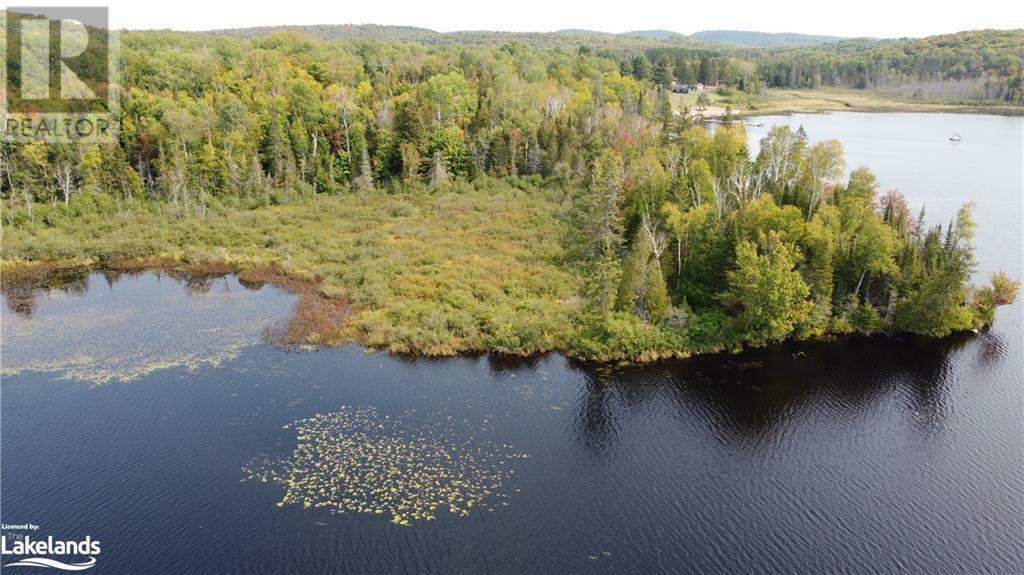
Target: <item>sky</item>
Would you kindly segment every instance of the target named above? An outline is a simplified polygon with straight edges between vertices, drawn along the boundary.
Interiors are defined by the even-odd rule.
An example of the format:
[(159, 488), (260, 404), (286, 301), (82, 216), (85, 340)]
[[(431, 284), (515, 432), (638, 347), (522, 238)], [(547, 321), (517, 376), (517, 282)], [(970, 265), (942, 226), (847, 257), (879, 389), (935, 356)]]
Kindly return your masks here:
[(665, 29), (687, 34), (703, 30), (725, 29), (799, 33), (862, 37), (916, 37), (982, 28), (1024, 28), (1024, 3), (1005, 0), (973, 0), (969, 2), (877, 0), (856, 0), (843, 3), (825, 0), (731, 0), (727, 2), (646, 0), (615, 1), (523, 0), (496, 2), (461, 0), (378, 0), (372, 1), (290, 0), (282, 2), (195, 0), (154, 1), (134, 0), (55, 0), (48, 2), (10, 0), (8, 6), (108, 6), (113, 28), (197, 30), (262, 26), (320, 24), (380, 24), (416, 26), (440, 31), (471, 30), (529, 31), (544, 32), (568, 28), (580, 28), (614, 33), (637, 30)]

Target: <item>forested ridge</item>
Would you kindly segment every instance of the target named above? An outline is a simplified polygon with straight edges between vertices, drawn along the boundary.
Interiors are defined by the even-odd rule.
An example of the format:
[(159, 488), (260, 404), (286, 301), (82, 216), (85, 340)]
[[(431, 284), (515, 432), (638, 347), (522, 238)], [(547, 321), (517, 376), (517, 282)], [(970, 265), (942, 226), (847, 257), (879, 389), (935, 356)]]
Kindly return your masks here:
[[(760, 87), (806, 89), (829, 87), (875, 90), (907, 97), (952, 101), (1024, 104), (1024, 30), (979, 30), (911, 39), (844, 39), (836, 37), (718, 31), (699, 33), (689, 37), (667, 31), (629, 32), (617, 35), (584, 30), (549, 33), (522, 33), (471, 31), (441, 33), (422, 28), (367, 25), (325, 25), (215, 31), (210, 34), (256, 38), (288, 30), (328, 40), (368, 39), (413, 42), (436, 45), (484, 45), (521, 44), (536, 48), (559, 48), (571, 50), (582, 44), (622, 61), (624, 71), (642, 78), (650, 74), (662, 55), (668, 58), (671, 71), (666, 78), (685, 84), (727, 84), (757, 91)], [(738, 45), (709, 41), (705, 39), (737, 37)], [(752, 39), (762, 38), (763, 47), (743, 46)], [(631, 59), (638, 55), (646, 56), (647, 64)]]
[(888, 91), (916, 97), (955, 100), (985, 100), (1024, 104), (1024, 30), (984, 30), (914, 39), (907, 39), (875, 43), (856, 41), (786, 50), (774, 50), (761, 55), (747, 54), (758, 62), (758, 70), (768, 86), (807, 88), (830, 86)]
[[(346, 338), (402, 352), (446, 354), (477, 350), (528, 353), (556, 350), (594, 359), (644, 359), (843, 333), (897, 331), (939, 336), (991, 323), (995, 307), (1014, 301), (1019, 283), (998, 273), (985, 288), (971, 287), (973, 222), (967, 205), (951, 223), (932, 227), (897, 193), (878, 190), (870, 171), (857, 168), (845, 182), (842, 146), (834, 140), (812, 145), (802, 131), (776, 126), (751, 160), (743, 128), (729, 120), (713, 131), (672, 109), (667, 88), (674, 79), (715, 78), (742, 90), (759, 90), (772, 76), (762, 74), (782, 52), (761, 52), (756, 61), (701, 49), (574, 45), (532, 46), (519, 42), (438, 45), (358, 39), (329, 41), (290, 31), (249, 38), (166, 32), (123, 33), (119, 145), (3, 144), (1, 181), (4, 267), (27, 261), (110, 261), (153, 257), (228, 262), (238, 268), (272, 263), (289, 273), (319, 277), (325, 294), (350, 300), (356, 312), (344, 330)], [(969, 73), (994, 75), (1019, 100), (1020, 51), (998, 49), (1008, 68), (985, 56)], [(819, 53), (844, 57), (840, 43)]]

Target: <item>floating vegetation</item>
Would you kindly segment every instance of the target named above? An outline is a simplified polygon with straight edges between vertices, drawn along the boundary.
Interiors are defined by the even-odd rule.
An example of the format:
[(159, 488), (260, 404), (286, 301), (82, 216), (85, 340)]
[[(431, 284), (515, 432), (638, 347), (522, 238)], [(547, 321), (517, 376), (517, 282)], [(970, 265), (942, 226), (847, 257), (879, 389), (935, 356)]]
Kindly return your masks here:
[(84, 381), (94, 384), (134, 380), (161, 369), (178, 368), (194, 370), (204, 366), (216, 366), (237, 356), (242, 349), (261, 342), (264, 330), (289, 316), (295, 298), (271, 289), (254, 291), (243, 287), (236, 278), (228, 276), (207, 281), (202, 290), (196, 290), (179, 280), (150, 274), (127, 278), (109, 285), (99, 274), (93, 274), (74, 290), (35, 290), (32, 314), (4, 313), (2, 324), (2, 375), (9, 376), (25, 371), (54, 372), (62, 379)]
[(278, 460), (256, 459), (243, 469), (246, 479), (277, 483), (286, 488), (279, 505), (301, 505), (306, 508), (325, 508), (338, 513), (355, 512), (388, 516), (393, 524), (408, 525), (413, 521), (433, 520), (440, 511), (466, 517), (472, 510), (493, 509), (504, 504), (506, 481), (514, 472), (514, 461), (528, 456), (516, 452), (509, 446), (479, 440), (471, 434), (461, 433), (443, 425), (413, 422), (411, 413), (396, 419), (380, 415), (372, 408), (346, 408), (336, 412), (316, 415), (284, 427), (296, 430), (298, 443), (290, 457)]

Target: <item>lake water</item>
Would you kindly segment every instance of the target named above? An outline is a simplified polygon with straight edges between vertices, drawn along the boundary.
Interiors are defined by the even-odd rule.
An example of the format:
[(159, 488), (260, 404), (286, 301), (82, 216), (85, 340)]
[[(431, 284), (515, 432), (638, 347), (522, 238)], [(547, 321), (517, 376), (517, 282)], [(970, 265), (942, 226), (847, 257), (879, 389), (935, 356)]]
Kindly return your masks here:
[[(797, 345), (624, 368), (579, 365), (557, 355), (528, 359), (471, 357), (436, 360), (398, 358), (354, 348), (292, 353), (267, 344), (261, 334), (287, 318), (294, 297), (270, 287), (245, 287), (232, 277), (190, 284), (151, 274), (113, 279), (93, 273), (68, 287), (9, 301), (2, 318), (2, 523), (40, 525), (39, 536), (101, 540), (95, 573), (633, 572), (805, 572), (1012, 573), (1024, 563), (1024, 344), (1020, 304), (1002, 309), (992, 331), (937, 341), (897, 338)], [(812, 138), (843, 139), (852, 164), (870, 163), (885, 187), (897, 187), (936, 217), (948, 217), (963, 198), (977, 201), (979, 271), (1001, 267), (1020, 277), (1022, 119), (955, 115), (835, 114), (778, 119), (805, 124)], [(965, 138), (955, 147), (946, 138), (955, 130)], [(9, 567), (4, 574), (38, 569)]]
[[(847, 173), (860, 166), (868, 166), (876, 176), (882, 191), (896, 189), (906, 196), (916, 215), (921, 206), (926, 207), (926, 220), (931, 224), (950, 222), (963, 202), (975, 201), (975, 217), (980, 226), (976, 240), (979, 279), (1000, 268), (1020, 278), (1024, 237), (1024, 118), (983, 115), (911, 113), (828, 113), (753, 117), (748, 122), (748, 134), (752, 154), (756, 155), (760, 141), (774, 125), (789, 124), (794, 130), (803, 125), (812, 143), (831, 138), (842, 142), (845, 152)], [(961, 141), (952, 143), (949, 139), (954, 134), (960, 135)]]

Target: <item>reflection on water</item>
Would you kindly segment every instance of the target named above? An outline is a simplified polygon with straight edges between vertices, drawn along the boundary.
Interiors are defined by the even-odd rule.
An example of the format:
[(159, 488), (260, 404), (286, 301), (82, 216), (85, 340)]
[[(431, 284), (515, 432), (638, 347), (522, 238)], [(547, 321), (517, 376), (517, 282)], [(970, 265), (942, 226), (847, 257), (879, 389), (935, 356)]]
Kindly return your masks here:
[(64, 378), (100, 384), (116, 380), (131, 381), (160, 369), (177, 368), (195, 369), (203, 365), (218, 365), (236, 356), (241, 348), (259, 343), (261, 334), (268, 324), (285, 319), (293, 306), (290, 297), (272, 289), (247, 290), (233, 277), (189, 279), (183, 282), (148, 273), (133, 279), (133, 289), (122, 289), (117, 285), (122, 276), (111, 272), (104, 274), (67, 274), (44, 291), (27, 291), (15, 286), (4, 292), (7, 309), (2, 321), (3, 374), (8, 376), (24, 371), (60, 372)]
[(896, 405), (913, 416), (914, 422), (932, 421), (936, 424), (920, 430), (926, 433), (938, 433), (943, 425), (946, 387), (955, 376), (948, 358), (969, 343), (976, 343), (977, 353), (987, 364), (1005, 359), (997, 335), (974, 338), (962, 334), (936, 342), (914, 338), (892, 339), (849, 338), (842, 341), (785, 346), (749, 351), (738, 357), (717, 355), (649, 366), (585, 370), (576, 419), (578, 443), (587, 452), (597, 453), (614, 447), (618, 427), (617, 414), (640, 412), (655, 404), (675, 413), (679, 418), (705, 417), (703, 426), (718, 433), (720, 441), (740, 442), (753, 448), (771, 446), (793, 421), (827, 405), (835, 417), (874, 409), (896, 398)]
[[(180, 281), (146, 274), (111, 284), (96, 276), (73, 289), (37, 293), (30, 317), (4, 313), (2, 431), (4, 516), (104, 540), (103, 572), (199, 573), (366, 572), (747, 572), (753, 565), (766, 572), (1010, 572), (1024, 560), (1024, 459), (1021, 452), (1021, 337), (1018, 305), (1001, 314), (993, 331), (936, 341), (913, 338), (856, 338), (629, 367), (581, 365), (556, 355), (526, 358), (488, 356), (441, 359), (397, 358), (350, 348), (294, 354), (260, 341), (259, 334), (287, 315), (293, 299), (271, 287), (249, 292), (230, 276), (189, 287)], [(113, 379), (132, 379), (132, 385), (89, 385)]]
[[(0, 283), (0, 287), (7, 310), (25, 319), (31, 318), (41, 294), (30, 282), (15, 282), (5, 281)], [(81, 269), (74, 268), (69, 270), (59, 270), (47, 277), (48, 291), (60, 291), (70, 295), (83, 295), (88, 285), (89, 274)]]

